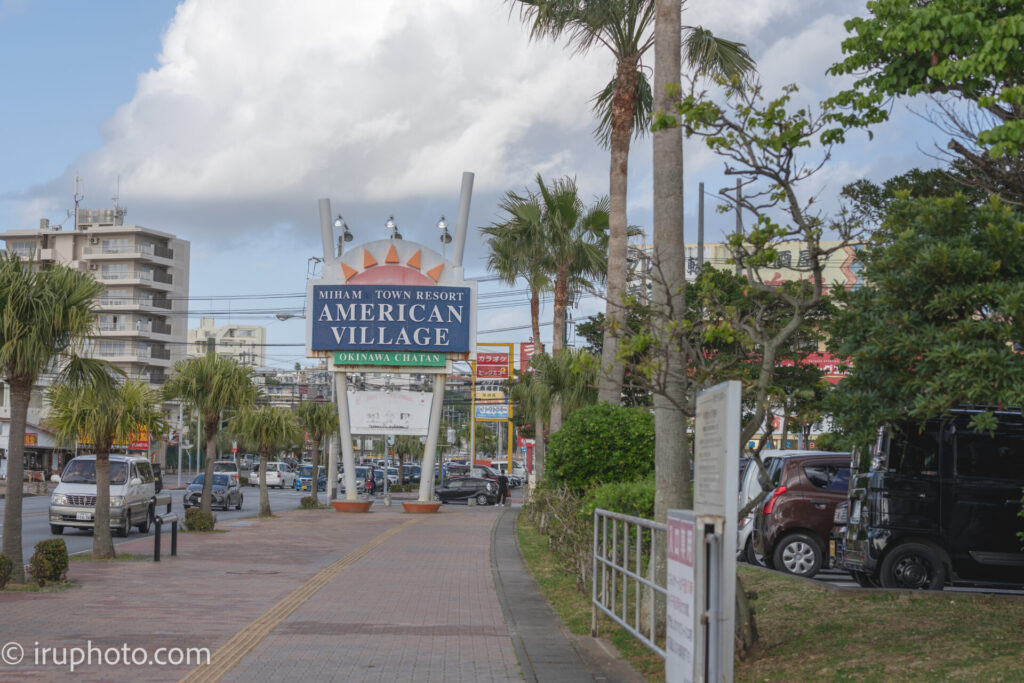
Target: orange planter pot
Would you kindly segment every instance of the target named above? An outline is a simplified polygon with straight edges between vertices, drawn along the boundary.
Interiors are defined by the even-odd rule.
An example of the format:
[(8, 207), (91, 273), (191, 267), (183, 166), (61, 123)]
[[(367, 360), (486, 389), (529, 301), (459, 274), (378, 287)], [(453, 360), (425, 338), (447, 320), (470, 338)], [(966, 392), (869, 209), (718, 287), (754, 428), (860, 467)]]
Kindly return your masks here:
[(440, 507), (442, 503), (432, 502), (425, 503), (419, 502), (402, 502), (403, 506), (406, 513), (417, 514), (436, 513)]
[(347, 513), (367, 513), (372, 505), (372, 501), (346, 501), (332, 501), (332, 505), (337, 511)]

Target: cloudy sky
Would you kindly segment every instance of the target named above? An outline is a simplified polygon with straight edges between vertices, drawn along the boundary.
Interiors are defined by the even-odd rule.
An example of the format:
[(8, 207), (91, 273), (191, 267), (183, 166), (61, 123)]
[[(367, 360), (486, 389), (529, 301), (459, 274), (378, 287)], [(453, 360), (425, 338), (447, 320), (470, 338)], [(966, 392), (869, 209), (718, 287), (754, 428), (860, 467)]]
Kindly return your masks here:
[[(328, 197), (355, 234), (355, 244), (385, 237), (384, 222), (393, 214), (406, 238), (437, 245), (436, 223), (443, 213), (454, 224), (462, 171), (475, 173), (470, 228), (495, 221), (497, 199), (508, 189), (523, 189), (536, 176), (574, 175), (587, 201), (607, 193), (607, 153), (594, 142), (590, 98), (609, 80), (613, 65), (602, 49), (574, 57), (559, 43), (531, 42), (516, 13), (501, 0), (184, 0), (58, 2), (54, 0), (0, 0), (0, 74), (7, 104), (0, 112), (0, 229), (35, 227), (41, 217), (60, 223), (72, 205), (74, 175), (84, 178), (85, 208), (109, 207), (116, 193), (131, 222), (175, 234), (192, 242), (191, 291), (193, 314), (213, 313), (221, 325), (229, 320), (265, 323), (271, 344), (301, 343), (303, 331), (300, 321), (277, 322), (273, 312), (301, 307), (301, 299), (244, 300), (235, 297), (304, 292), (308, 258), (320, 254), (317, 198)], [(721, 0), (691, 4), (683, 20), (747, 44), (768, 92), (792, 81), (801, 87), (799, 98), (812, 104), (843, 85), (823, 73), (841, 55), (842, 21), (863, 12), (864, 0)], [(860, 176), (880, 180), (930, 161), (919, 149), (929, 147), (936, 134), (901, 106), (872, 139), (856, 134), (821, 177), (823, 197)], [(485, 281), (480, 289), (500, 305), (480, 312), (479, 330), (523, 328), (483, 334), (479, 341), (520, 341), (529, 337), (526, 299)], [(713, 190), (725, 185), (720, 163), (695, 140), (686, 143), (687, 240), (695, 241), (696, 186), (702, 180)], [(650, 231), (650, 140), (635, 141), (630, 161), (629, 222)], [(472, 232), (465, 259), (468, 276), (485, 276), (483, 245)], [(301, 348), (269, 348), (270, 364), (289, 365), (302, 358)], [(708, 240), (716, 240), (732, 223), (731, 216), (710, 216)], [(602, 307), (597, 299), (583, 301), (578, 318)]]

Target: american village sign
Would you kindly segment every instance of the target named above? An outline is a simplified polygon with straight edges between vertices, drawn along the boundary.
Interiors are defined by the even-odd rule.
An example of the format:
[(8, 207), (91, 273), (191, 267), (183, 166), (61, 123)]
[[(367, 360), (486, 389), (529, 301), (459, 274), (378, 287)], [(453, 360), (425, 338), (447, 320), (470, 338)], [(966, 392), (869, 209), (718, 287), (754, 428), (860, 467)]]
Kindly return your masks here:
[[(331, 359), (338, 405), (347, 500), (357, 500), (348, 405), (347, 374), (353, 372), (409, 372), (434, 375), (433, 393), (422, 472), (419, 501), (425, 503), (432, 501), (434, 464), (439, 432), (445, 381), (454, 360), (471, 360), (475, 353), (477, 283), (463, 279), (462, 259), (466, 238), (473, 175), (464, 173), (451, 260), (447, 260), (431, 248), (393, 235), (392, 239), (372, 241), (335, 255), (329, 199), (320, 200), (321, 233), (324, 252), (322, 278), (307, 280), (306, 307), (306, 356)], [(328, 471), (337, 471), (332, 461)]]

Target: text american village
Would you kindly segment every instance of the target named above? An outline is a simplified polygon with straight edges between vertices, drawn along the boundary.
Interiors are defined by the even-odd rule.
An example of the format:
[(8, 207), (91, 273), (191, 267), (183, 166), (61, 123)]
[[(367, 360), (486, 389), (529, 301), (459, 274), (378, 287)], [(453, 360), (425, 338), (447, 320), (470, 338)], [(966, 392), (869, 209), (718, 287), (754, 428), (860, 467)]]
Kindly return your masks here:
[[(329, 325), (336, 343), (377, 347), (418, 345), (449, 346), (449, 329), (439, 325), (462, 324), (468, 303), (467, 292), (462, 290), (434, 289), (428, 288), (412, 290), (379, 288), (375, 290), (373, 303), (364, 300), (365, 289), (333, 289), (319, 292), (317, 323), (347, 323)], [(374, 325), (384, 323), (403, 323), (399, 327)]]

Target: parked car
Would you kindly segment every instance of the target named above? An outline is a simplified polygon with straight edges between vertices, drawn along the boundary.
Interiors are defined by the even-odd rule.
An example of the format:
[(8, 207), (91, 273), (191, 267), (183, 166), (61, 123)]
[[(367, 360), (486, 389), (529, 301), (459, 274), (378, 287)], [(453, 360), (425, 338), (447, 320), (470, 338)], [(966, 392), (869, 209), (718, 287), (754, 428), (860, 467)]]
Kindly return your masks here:
[[(139, 456), (110, 455), (110, 526), (119, 536), (127, 537), (133, 525), (146, 534), (154, 517), (155, 487), (151, 464), (147, 458)], [(97, 493), (96, 468), (96, 455), (79, 455), (71, 460), (65, 467), (61, 475), (55, 475), (51, 478), (58, 484), (51, 496), (48, 512), (51, 534), (61, 535), (65, 527), (84, 528), (94, 528), (95, 509)]]
[[(268, 487), (287, 488), (293, 488), (296, 474), (289, 465), (283, 462), (271, 462), (267, 463), (266, 482)], [(249, 481), (249, 486), (259, 486), (259, 468), (258, 466), (250, 472)]]
[(799, 576), (812, 577), (824, 566), (830, 565), (832, 554), (829, 542), (836, 505), (847, 498), (850, 474), (850, 453), (811, 452), (800, 455), (790, 455), (772, 460), (768, 475), (774, 488), (759, 509), (754, 521), (753, 544), (755, 552), (763, 558), (768, 567)]
[(214, 473), (223, 473), (231, 475), (237, 484), (239, 483), (239, 471), (238, 464), (233, 460), (218, 460), (214, 462)]
[[(759, 476), (759, 469), (753, 460), (741, 457), (741, 466), (739, 480), (739, 493), (737, 511), (741, 510), (762, 493), (762, 487)], [(764, 565), (763, 560), (758, 557), (753, 546), (753, 531), (757, 508), (753, 508), (749, 513), (738, 520), (737, 541), (737, 558), (751, 564)], [(766, 470), (770, 470), (772, 462), (777, 458), (798, 455), (828, 454), (821, 451), (791, 450), (763, 449), (759, 455)], [(769, 489), (774, 487), (769, 483)]]
[(844, 520), (839, 512), (837, 560), (860, 584), (907, 589), (939, 589), (952, 582), (1024, 585), (1024, 551), (1018, 534), (1024, 531), (1024, 519), (1019, 517), (1024, 479), (1024, 420), (1019, 411), (993, 410), (998, 422), (994, 432), (974, 431), (969, 420), (982, 409), (955, 409), (946, 417), (922, 421), (904, 421), (882, 429), (875, 444), (858, 453), (852, 461), (854, 472), (849, 493), (849, 506)]
[(497, 484), (489, 479), (470, 477), (461, 477), (450, 480), (445, 486), (435, 488), (435, 500), (443, 503), (460, 502), (466, 502), (470, 499), (474, 499), (478, 505), (492, 505), (496, 503), (497, 497)]
[[(237, 510), (242, 510), (243, 495), (237, 481), (228, 473), (214, 473), (211, 497), (211, 507), (227, 510), (233, 507)], [(183, 495), (183, 504), (185, 509), (200, 506), (202, 491), (205, 480), (205, 473), (199, 473), (193, 480), (186, 489)]]
[[(307, 490), (311, 490), (312, 478), (312, 472), (313, 466), (310, 464), (300, 466), (294, 481), (294, 489), (302, 491)], [(317, 471), (317, 491), (326, 491), (326, 472), (324, 466), (318, 466)]]

